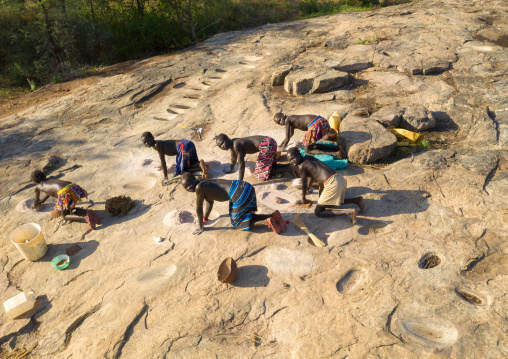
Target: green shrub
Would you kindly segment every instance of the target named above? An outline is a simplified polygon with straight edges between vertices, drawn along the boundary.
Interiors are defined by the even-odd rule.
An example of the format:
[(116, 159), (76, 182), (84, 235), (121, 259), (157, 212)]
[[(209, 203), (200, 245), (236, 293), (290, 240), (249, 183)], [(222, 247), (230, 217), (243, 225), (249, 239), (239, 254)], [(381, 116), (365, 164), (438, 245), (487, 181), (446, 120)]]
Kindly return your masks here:
[(53, 75), (51, 79), (51, 81), (53, 84), (57, 84), (61, 82), (62, 81), (61, 76), (57, 75)]
[(27, 80), (32, 91), (35, 91), (36, 89), (36, 85), (35, 81), (31, 80), (27, 78)]
[[(82, 65), (107, 64), (165, 53), (184, 48), (218, 33), (262, 25), (268, 23), (300, 19), (344, 11), (359, 11), (372, 8), (377, 2), (373, 0), (150, 0), (85, 1), (69, 0), (63, 1), (49, 0), (39, 1), (1, 0), (0, 5), (0, 72), (1, 86), (26, 86), (26, 77), (40, 84), (57, 81), (57, 76), (64, 80), (73, 73), (78, 73)], [(65, 64), (65, 73), (58, 70)], [(190, 2), (190, 17), (187, 7)]]

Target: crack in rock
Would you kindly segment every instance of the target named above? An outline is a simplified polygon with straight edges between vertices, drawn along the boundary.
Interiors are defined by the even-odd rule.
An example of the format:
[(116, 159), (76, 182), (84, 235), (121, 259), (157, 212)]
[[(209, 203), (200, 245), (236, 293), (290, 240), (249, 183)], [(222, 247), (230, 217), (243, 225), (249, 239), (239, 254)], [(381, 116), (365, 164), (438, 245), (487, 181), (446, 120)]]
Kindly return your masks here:
[(87, 318), (99, 310), (101, 306), (101, 304), (97, 304), (90, 310), (76, 319), (67, 329), (65, 333), (65, 335), (64, 348), (58, 352), (64, 351), (68, 346), (71, 340), (73, 334), (75, 330), (77, 330), (83, 323)]
[(496, 164), (486, 177), (483, 187), (483, 189), (488, 196), (490, 196), (490, 194), (486, 189), (492, 179), (496, 174), (498, 169), (499, 169), (499, 158), (497, 158)]
[(73, 282), (79, 277), (83, 275), (88, 272), (93, 272), (93, 270), (87, 270), (83, 272), (74, 277), (62, 286), (64, 286), (64, 287), (68, 285), (72, 282)]
[(133, 333), (135, 327), (148, 310), (149, 306), (145, 303), (141, 309), (132, 320), (124, 332), (120, 340), (116, 342), (112, 349), (117, 348), (112, 358), (117, 359), (122, 355), (122, 351), (125, 345), (128, 341)]

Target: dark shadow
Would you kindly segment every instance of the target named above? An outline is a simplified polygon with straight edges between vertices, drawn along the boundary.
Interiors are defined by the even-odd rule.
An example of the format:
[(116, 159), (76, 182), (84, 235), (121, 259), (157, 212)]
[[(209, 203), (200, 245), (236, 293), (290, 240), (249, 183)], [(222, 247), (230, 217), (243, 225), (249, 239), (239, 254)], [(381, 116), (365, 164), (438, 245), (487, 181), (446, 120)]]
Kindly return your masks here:
[[(362, 196), (368, 193), (373, 193), (382, 195), (380, 199), (370, 199), (364, 198), (367, 210), (359, 217), (387, 217), (402, 214), (425, 212), (429, 206), (428, 199), (430, 196), (429, 192), (417, 190), (372, 190), (366, 187), (351, 187), (346, 190), (346, 198)], [(355, 205), (344, 205), (343, 208), (355, 208)]]
[(441, 111), (435, 111), (431, 113), (436, 122), (436, 124), (435, 128), (424, 132), (433, 132), (450, 131), (455, 131), (459, 129), (458, 125), (454, 122), (452, 118), (445, 112)]
[(358, 217), (357, 224), (359, 226), (358, 231), (358, 233), (362, 235), (367, 235), (372, 233), (370, 232), (375, 232), (376, 230), (381, 229), (387, 226), (393, 222), (391, 221), (384, 221), (370, 220), (372, 219)]
[(67, 271), (71, 271), (78, 268), (81, 261), (83, 259), (94, 253), (100, 243), (94, 240), (83, 242), (68, 243), (52, 244), (48, 244), (48, 250), (45, 256), (38, 261), (45, 262), (51, 262), (53, 259), (55, 257), (62, 254), (66, 254), (67, 249), (74, 245), (78, 245), (82, 248), (79, 252), (72, 256), (70, 256), (70, 263), (68, 267), (63, 270)]
[(72, 172), (77, 169), (81, 168), (83, 166), (79, 165), (76, 164), (72, 166), (65, 169), (59, 170), (59, 174), (61, 174), (65, 172)]
[(231, 283), (232, 286), (239, 287), (258, 287), (267, 286), (271, 279), (267, 276), (268, 270), (265, 266), (257, 265), (246, 265), (238, 268), (238, 272), (237, 277), (234, 282)]
[[(151, 205), (147, 205), (138, 200), (134, 200), (135, 204), (126, 215), (119, 215), (115, 216), (111, 215), (104, 210), (98, 210), (94, 209), (101, 221), (99, 225), (97, 225), (96, 230), (102, 230), (111, 226), (115, 225), (131, 220), (140, 216), (146, 213), (151, 207)], [(94, 202), (94, 204), (98, 204), (103, 202)]]
[[(72, 147), (78, 147), (86, 142), (83, 140), (66, 140), (62, 138), (42, 139), (46, 132), (42, 132), (38, 133), (38, 129), (19, 126), (18, 127), (7, 130), (0, 140), (0, 145), (3, 150), (0, 155), (0, 159), (5, 160), (15, 158), (20, 154), (36, 156), (38, 154), (49, 152), (55, 144)], [(37, 119), (37, 121), (43, 121), (46, 119)], [(50, 128), (45, 131), (49, 131), (53, 128)]]
[(351, 82), (341, 87), (340, 88), (340, 89), (347, 90), (354, 90), (359, 88), (368, 84), (368, 82), (367, 80), (352, 78)]
[(34, 316), (34, 320), (39, 318), (46, 313), (52, 308), (52, 304), (51, 303), (46, 295), (41, 295), (36, 297), (36, 302), (34, 308), (18, 317), (15, 319), (27, 319), (33, 316)]

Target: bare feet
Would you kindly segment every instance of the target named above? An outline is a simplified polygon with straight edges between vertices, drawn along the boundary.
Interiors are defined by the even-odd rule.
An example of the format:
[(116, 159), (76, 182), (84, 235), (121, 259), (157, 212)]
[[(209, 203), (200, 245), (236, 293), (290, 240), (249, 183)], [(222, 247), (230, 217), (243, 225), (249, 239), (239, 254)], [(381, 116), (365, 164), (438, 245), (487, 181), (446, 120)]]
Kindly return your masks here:
[(209, 179), (209, 165), (208, 165), (203, 161), (205, 160), (200, 160), (200, 166), (203, 174), (203, 178), (207, 179), (208, 177)]
[(364, 213), (366, 209), (366, 205), (365, 204), (362, 196), (359, 196), (359, 200), (357, 204), (359, 206), (360, 210), (358, 214), (360, 214)]
[(348, 214), (351, 219), (353, 225), (356, 225), (357, 224), (356, 211), (355, 209), (352, 209), (350, 213)]

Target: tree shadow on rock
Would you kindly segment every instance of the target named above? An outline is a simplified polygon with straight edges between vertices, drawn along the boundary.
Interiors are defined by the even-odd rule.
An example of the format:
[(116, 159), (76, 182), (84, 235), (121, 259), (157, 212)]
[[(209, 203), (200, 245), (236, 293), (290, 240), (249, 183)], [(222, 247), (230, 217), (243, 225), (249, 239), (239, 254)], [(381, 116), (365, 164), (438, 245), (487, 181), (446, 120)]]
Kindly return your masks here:
[(236, 287), (256, 287), (267, 286), (271, 279), (267, 276), (268, 270), (265, 266), (257, 265), (248, 265), (246, 266), (242, 266), (238, 268), (237, 278), (230, 284)]

